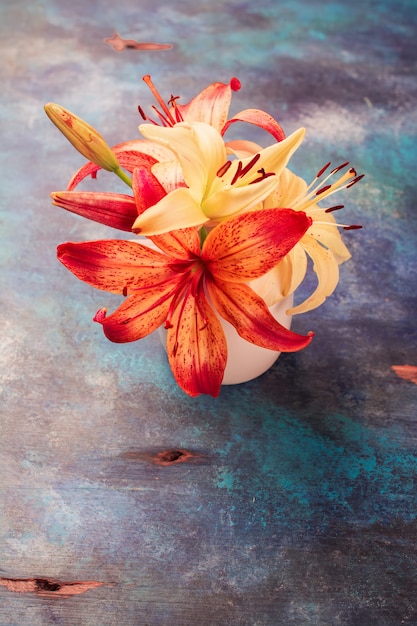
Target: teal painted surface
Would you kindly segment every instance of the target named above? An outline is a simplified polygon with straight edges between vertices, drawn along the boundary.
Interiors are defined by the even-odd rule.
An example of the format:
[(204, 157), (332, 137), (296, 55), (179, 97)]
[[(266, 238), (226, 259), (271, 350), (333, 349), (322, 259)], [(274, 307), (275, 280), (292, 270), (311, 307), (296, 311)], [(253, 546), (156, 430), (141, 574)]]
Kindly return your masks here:
[[(398, 378), (390, 367), (396, 364), (416, 364), (417, 222), (415, 212), (417, 146), (415, 16), (414, 2), (241, 2), (154, 2), (88, 2), (41, 1), (1, 3), (2, 50), (0, 231), (1, 293), (0, 324), (1, 442), (1, 577), (48, 577), (63, 580), (100, 580), (109, 584), (68, 600), (13, 593), (1, 587), (0, 624), (38, 626), (46, 624), (125, 625), (183, 624), (385, 626), (417, 623), (415, 592), (416, 548), (417, 386)], [(84, 221), (51, 206), (48, 192), (64, 187), (71, 172), (84, 162), (54, 129), (43, 112), (43, 104), (52, 99), (81, 114), (113, 144), (137, 136), (137, 105), (147, 106), (152, 101), (140, 77), (150, 72), (162, 93), (181, 95), (184, 102), (211, 81), (239, 76), (243, 89), (233, 97), (232, 113), (248, 107), (261, 107), (277, 117), (288, 133), (303, 124), (307, 129), (306, 145), (294, 157), (294, 167), (309, 180), (325, 162), (350, 160), (367, 177), (345, 197), (344, 220), (365, 225), (363, 230), (345, 234), (354, 258), (342, 268), (340, 286), (322, 308), (293, 320), (296, 331), (315, 330), (314, 343), (303, 353), (282, 356), (268, 373), (251, 383), (223, 389), (219, 398), (188, 398), (175, 386), (157, 335), (123, 347), (107, 342), (91, 318), (100, 306), (115, 307), (118, 301), (71, 278), (54, 258), (57, 243), (120, 236), (107, 228)], [(174, 44), (172, 51), (116, 53), (102, 41), (117, 31), (125, 38)], [(162, 449), (191, 449), (192, 461), (159, 468), (149, 460)], [(266, 141), (249, 128), (251, 138)]]

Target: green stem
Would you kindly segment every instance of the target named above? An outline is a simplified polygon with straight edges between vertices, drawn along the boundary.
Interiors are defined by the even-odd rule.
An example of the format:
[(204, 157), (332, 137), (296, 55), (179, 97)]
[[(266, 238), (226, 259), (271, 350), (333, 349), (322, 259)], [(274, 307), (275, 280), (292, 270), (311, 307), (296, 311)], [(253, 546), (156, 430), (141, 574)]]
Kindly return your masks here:
[(200, 230), (200, 247), (201, 249), (203, 245), (206, 238), (208, 234), (206, 229), (203, 225)]
[(132, 187), (132, 182), (129, 176), (119, 167), (118, 169), (114, 170), (115, 174), (119, 176), (120, 179), (124, 182), (130, 187)]

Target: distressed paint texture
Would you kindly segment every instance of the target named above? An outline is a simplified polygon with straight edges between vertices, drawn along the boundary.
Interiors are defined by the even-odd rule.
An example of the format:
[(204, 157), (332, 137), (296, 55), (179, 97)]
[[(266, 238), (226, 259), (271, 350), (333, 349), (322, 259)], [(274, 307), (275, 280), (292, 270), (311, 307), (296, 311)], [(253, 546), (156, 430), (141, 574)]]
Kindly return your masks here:
[[(417, 224), (415, 209), (416, 116), (416, 14), (413, 1), (327, 2), (299, 0), (145, 2), (141, 1), (17, 0), (0, 4), (2, 143), (1, 147), (0, 262), (1, 562), (3, 580), (98, 581), (104, 583), (75, 598), (14, 592), (0, 584), (0, 623), (9, 626), (43, 626), (47, 624), (117, 625), (222, 624), (257, 626), (346, 626), (416, 624), (417, 462), (416, 385), (398, 376), (392, 366), (416, 362)], [(188, 99), (210, 82), (238, 76), (243, 88), (234, 97), (231, 113), (254, 106), (275, 115), (288, 134), (303, 124), (308, 130), (304, 149), (293, 159), (298, 171), (310, 180), (324, 163), (350, 161), (367, 177), (345, 196), (344, 220), (363, 224), (363, 230), (344, 234), (354, 258), (341, 269), (341, 285), (321, 309), (294, 319), (294, 330), (317, 332), (313, 344), (302, 353), (282, 355), (267, 374), (245, 385), (223, 388), (219, 398), (188, 398), (176, 387), (156, 334), (134, 345), (109, 344), (91, 318), (100, 306), (114, 308), (119, 299), (91, 289), (70, 276), (54, 257), (57, 243), (120, 235), (51, 206), (48, 192), (64, 187), (71, 173), (83, 162), (45, 117), (42, 104), (53, 100), (88, 119), (111, 144), (137, 137), (138, 104), (148, 110), (151, 99), (140, 77), (150, 73), (162, 93)], [(117, 54), (103, 40), (115, 31), (132, 40), (173, 43), (172, 50)], [(247, 136), (263, 143), (270, 140), (248, 125)], [(169, 451), (187, 454), (170, 463)], [(106, 172), (99, 177), (122, 190)]]

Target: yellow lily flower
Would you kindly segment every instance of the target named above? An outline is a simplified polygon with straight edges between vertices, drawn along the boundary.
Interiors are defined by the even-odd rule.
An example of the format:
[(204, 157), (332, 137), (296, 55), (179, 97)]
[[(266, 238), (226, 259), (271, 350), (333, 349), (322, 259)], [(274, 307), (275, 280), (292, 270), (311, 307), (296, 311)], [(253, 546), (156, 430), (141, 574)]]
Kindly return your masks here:
[(181, 166), (184, 180), (187, 186), (177, 188), (141, 214), (133, 224), (133, 231), (148, 236), (159, 234), (175, 229), (190, 227), (199, 227), (205, 224), (211, 226), (239, 213), (252, 210), (268, 196), (272, 193), (277, 184), (278, 178), (294, 152), (302, 142), (305, 132), (302, 127), (286, 139), (261, 150), (254, 155), (243, 159), (228, 160), (227, 150), (223, 139), (219, 132), (211, 125), (203, 122), (180, 122), (171, 127), (161, 127), (156, 125), (142, 124), (139, 129), (143, 136), (172, 150)]
[(317, 203), (344, 188), (349, 188), (364, 176), (358, 176), (354, 168), (349, 168), (331, 184), (324, 184), (347, 167), (348, 162), (331, 171), (322, 183), (318, 183), (329, 164), (321, 170), (311, 184), (307, 186), (306, 182), (288, 169), (284, 170), (280, 176), (279, 185), (263, 203), (263, 208), (280, 207), (289, 207), (297, 211), (304, 211), (312, 220), (312, 225), (296, 245), (280, 263), (264, 276), (251, 283), (252, 288), (262, 297), (269, 306), (293, 293), (299, 286), (306, 275), (308, 256), (313, 260), (313, 268), (317, 276), (318, 284), (313, 293), (303, 302), (288, 310), (288, 314), (297, 314), (306, 312), (320, 306), (335, 289), (339, 280), (339, 265), (352, 257), (340, 234), (339, 227), (348, 230), (361, 227), (356, 225), (338, 225), (332, 214), (335, 210), (343, 208), (343, 204), (322, 208)]

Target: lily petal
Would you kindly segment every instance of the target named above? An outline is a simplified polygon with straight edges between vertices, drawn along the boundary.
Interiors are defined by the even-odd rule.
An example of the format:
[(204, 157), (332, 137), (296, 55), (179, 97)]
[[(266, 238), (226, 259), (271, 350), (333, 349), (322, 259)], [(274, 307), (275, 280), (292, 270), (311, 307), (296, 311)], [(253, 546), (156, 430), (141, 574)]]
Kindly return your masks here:
[(246, 122), (257, 126), (267, 131), (279, 142), (285, 139), (285, 134), (281, 126), (274, 118), (264, 111), (255, 109), (246, 109), (237, 114), (225, 124), (220, 133), (224, 135), (228, 128), (235, 122)]
[(171, 127), (161, 127), (149, 124), (143, 124), (138, 127), (142, 135), (153, 141), (159, 142), (163, 145), (170, 148), (177, 156), (182, 168), (185, 181), (189, 187), (193, 189), (197, 195), (203, 196), (208, 184), (216, 175), (217, 170), (226, 160), (226, 150), (223, 140), (218, 132), (212, 126), (199, 122), (183, 122)]
[(93, 320), (102, 324), (104, 333), (109, 340), (118, 343), (130, 342), (138, 340), (150, 334), (163, 324), (166, 318), (168, 311), (171, 297), (175, 288), (171, 283), (150, 288), (136, 293), (128, 298), (122, 304), (113, 314), (107, 317), (100, 310)]
[(306, 336), (299, 335), (283, 327), (271, 314), (263, 301), (247, 284), (224, 282), (207, 278), (207, 287), (209, 296), (219, 314), (234, 326), (239, 335), (247, 341), (268, 349), (284, 352), (302, 350), (312, 341), (312, 335)]
[(178, 188), (163, 198), (155, 205), (149, 208), (140, 215), (136, 220), (133, 226), (133, 231), (147, 236), (151, 236), (174, 230), (186, 228), (194, 226), (198, 227), (208, 221), (208, 219), (203, 212), (199, 203), (188, 188)]
[(276, 303), (295, 291), (304, 278), (307, 270), (307, 255), (301, 245), (295, 245), (289, 253), (271, 270), (264, 275), (250, 282), (251, 287), (265, 302), (268, 307), (272, 306)]
[[(340, 264), (351, 258), (351, 254), (343, 241), (340, 233), (337, 227), (334, 217), (330, 214), (317, 207), (317, 209), (308, 209), (308, 215), (313, 219), (313, 223), (308, 232), (308, 234), (312, 236), (320, 243), (330, 250), (334, 254), (336, 261)], [(316, 220), (321, 223), (317, 225), (315, 223)], [(328, 221), (328, 225), (322, 223)]]
[(292, 208), (296, 199), (306, 193), (307, 185), (305, 181), (300, 177), (296, 175), (290, 170), (288, 168), (284, 168), (280, 175), (277, 187), (271, 195), (264, 201), (264, 208), (281, 207)]
[(167, 353), (171, 369), (179, 386), (189, 395), (193, 397), (203, 393), (218, 397), (227, 359), (227, 346), (225, 336), (218, 318), (208, 303), (204, 293), (199, 291), (195, 297), (190, 294), (176, 309), (172, 319), (173, 327), (167, 330)]
[[(132, 140), (134, 141), (124, 142), (113, 147), (112, 150), (117, 157), (120, 165), (131, 173), (137, 167), (144, 166), (150, 168), (159, 161), (164, 161), (171, 160), (173, 156), (172, 152), (165, 147), (159, 144), (145, 140)], [(94, 163), (90, 162), (78, 169), (70, 180), (67, 186), (67, 190), (72, 190), (83, 180), (89, 176), (95, 178), (98, 171), (102, 168)]]
[(260, 211), (245, 213), (221, 223), (210, 232), (204, 243), (201, 256), (210, 272), (215, 278), (223, 281), (244, 282), (255, 279), (273, 268), (298, 242), (310, 226), (311, 220), (305, 213), (292, 211), (291, 209), (266, 209)]
[(209, 196), (202, 204), (203, 213), (212, 220), (221, 220), (232, 217), (237, 213), (241, 213), (250, 211), (254, 208), (273, 190), (276, 185), (276, 176), (269, 176), (253, 185), (239, 186), (230, 186), (223, 188)]
[(338, 283), (339, 277), (339, 269), (338, 264), (332, 252), (322, 246), (318, 243), (309, 235), (303, 236), (303, 245), (306, 252), (312, 259), (314, 264), (313, 268), (317, 276), (318, 281), (318, 285), (314, 292), (302, 303), (290, 309), (288, 313), (293, 315), (306, 312), (318, 307), (325, 301), (328, 296), (332, 294)]
[(175, 104), (184, 121), (199, 121), (212, 125), (219, 133), (224, 126), (226, 122), (231, 101), (232, 91), (236, 91), (240, 86), (237, 79), (232, 79), (229, 84), (218, 82), (213, 83), (203, 90), (186, 105)]
[[(273, 172), (275, 175), (275, 184), (278, 184), (278, 178), (281, 174), (289, 161), (291, 157), (303, 141), (305, 134), (305, 128), (299, 128), (283, 141), (271, 145), (257, 153), (259, 155), (255, 165), (250, 167), (254, 157), (250, 156), (238, 162), (232, 162), (232, 166), (228, 169), (224, 175), (215, 178), (211, 188), (212, 194), (217, 190), (216, 186), (220, 188), (221, 185), (230, 184), (234, 187), (243, 186), (247, 185), (259, 177), (260, 170), (263, 169), (267, 174)], [(242, 169), (245, 174), (237, 176), (238, 168)]]
[(166, 161), (164, 162), (157, 162), (152, 167), (152, 172), (164, 188), (167, 193), (168, 193), (180, 187), (186, 186), (181, 167), (178, 161)]
[(150, 238), (164, 253), (178, 260), (189, 260), (199, 256), (200, 252), (200, 238), (198, 232), (195, 228), (188, 228), (169, 232), (151, 237)]
[(226, 146), (227, 152), (236, 155), (239, 159), (243, 159), (254, 155), (259, 152), (263, 149), (260, 145), (254, 142), (247, 140), (234, 140), (226, 142)]
[(133, 241), (109, 240), (102, 240), (89, 242), (75, 243), (68, 242), (58, 246), (58, 259), (74, 274), (80, 279), (97, 288), (109, 291), (113, 293), (126, 295), (135, 290), (154, 287), (161, 289), (165, 283), (178, 279), (177, 274), (169, 268), (169, 259), (163, 254)]
[(123, 231), (131, 232), (132, 227), (134, 222), (137, 217), (137, 210), (135, 200), (130, 196), (120, 194), (101, 192), (88, 192), (61, 191), (51, 193), (53, 204), (86, 218)]
[(133, 173), (132, 182), (132, 188), (134, 193), (136, 206), (136, 214), (135, 219), (151, 206), (152, 206), (158, 202), (167, 195), (165, 190), (153, 173), (147, 168), (142, 166), (135, 169)]

